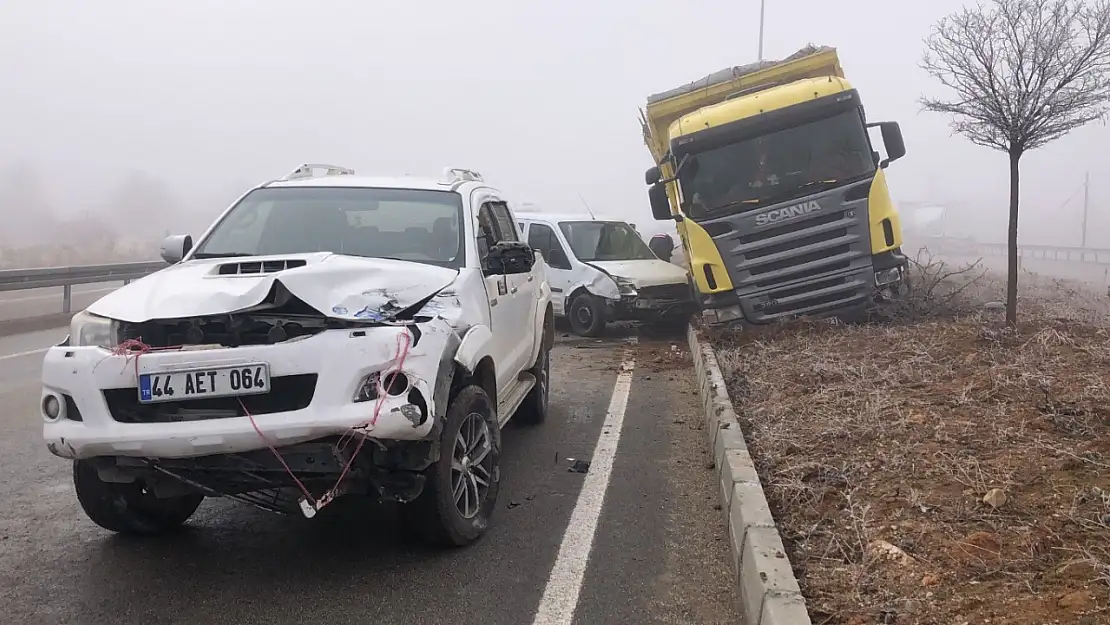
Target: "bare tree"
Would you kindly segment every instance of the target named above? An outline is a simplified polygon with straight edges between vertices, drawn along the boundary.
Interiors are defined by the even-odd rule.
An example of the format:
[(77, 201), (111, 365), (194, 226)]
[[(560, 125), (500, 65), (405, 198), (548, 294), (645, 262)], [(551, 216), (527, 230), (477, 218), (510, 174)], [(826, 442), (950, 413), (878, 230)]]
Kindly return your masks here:
[(1105, 118), (1110, 92), (1110, 0), (989, 0), (940, 19), (927, 39), (922, 68), (954, 92), (950, 99), (921, 98), (924, 110), (952, 115), (951, 128), (976, 144), (1005, 152), (1009, 155), (1010, 181), (1008, 248), (1007, 323), (1016, 324), (1018, 259), (1017, 240), (1019, 205), (1019, 161), (1024, 153), (1042, 146), (1091, 121)]

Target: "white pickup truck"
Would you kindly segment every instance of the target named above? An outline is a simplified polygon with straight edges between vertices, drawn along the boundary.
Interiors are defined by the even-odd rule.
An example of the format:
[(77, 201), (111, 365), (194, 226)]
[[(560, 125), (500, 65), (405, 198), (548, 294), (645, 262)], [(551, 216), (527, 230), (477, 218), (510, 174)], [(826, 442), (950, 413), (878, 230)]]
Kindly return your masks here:
[(227, 496), (270, 510), (312, 515), (339, 495), (362, 494), (400, 503), (407, 522), (436, 544), (465, 545), (479, 538), (488, 528), (499, 490), (500, 429), (512, 417), (531, 424), (543, 421), (548, 411), (553, 312), (545, 262), (525, 243), (503, 195), (470, 170), (448, 169), (442, 180), (361, 177), (341, 166), (305, 164), (283, 178), (254, 187), (220, 215), (194, 245), (188, 236), (170, 236), (163, 244), (162, 257), (172, 265), (109, 294), (73, 317), (69, 338), (46, 352), (41, 407), (46, 445), (53, 454), (72, 461), (77, 498), (91, 521), (119, 533), (156, 534), (184, 524), (206, 496)]

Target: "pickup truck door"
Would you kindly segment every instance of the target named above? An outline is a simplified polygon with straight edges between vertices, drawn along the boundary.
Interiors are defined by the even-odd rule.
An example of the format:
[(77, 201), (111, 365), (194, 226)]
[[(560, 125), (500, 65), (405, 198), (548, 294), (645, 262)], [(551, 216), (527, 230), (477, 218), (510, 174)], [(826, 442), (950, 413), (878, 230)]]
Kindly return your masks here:
[[(526, 339), (521, 333), (521, 326), (526, 324), (521, 316), (520, 300), (514, 296), (520, 291), (511, 276), (501, 275), (486, 275), (484, 279), (490, 308), (490, 320), (493, 339), (491, 350), (494, 361), (498, 392), (504, 391), (514, 382), (520, 370), (522, 344)], [(477, 246), (484, 268), (484, 260), (490, 248), (501, 240), (514, 240), (515, 232), (511, 220), (508, 232), (503, 234), (493, 207), (501, 202), (491, 200), (480, 205), (477, 217)]]
[[(511, 305), (514, 315), (510, 333), (516, 336), (515, 348), (511, 356), (515, 372), (532, 367), (532, 351), (535, 344), (536, 306), (539, 285), (536, 281), (536, 271), (523, 274), (516, 274), (505, 276), (507, 282)], [(507, 204), (503, 201), (490, 202), (491, 212), (496, 222), (500, 241), (522, 241), (523, 237)]]

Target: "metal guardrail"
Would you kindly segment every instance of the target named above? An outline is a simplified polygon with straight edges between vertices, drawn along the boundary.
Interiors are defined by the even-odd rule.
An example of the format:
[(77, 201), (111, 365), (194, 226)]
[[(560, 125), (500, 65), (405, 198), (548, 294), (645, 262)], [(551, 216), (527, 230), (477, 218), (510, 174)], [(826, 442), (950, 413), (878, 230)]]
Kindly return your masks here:
[[(1110, 249), (1038, 245), (1019, 245), (1018, 252), (1019, 258), (1038, 260), (1079, 263), (1110, 267)], [(920, 240), (925, 247), (952, 253), (966, 253), (976, 255), (1006, 257), (1008, 253), (1008, 245), (998, 243), (984, 243), (959, 239), (934, 237)]]
[(70, 313), (72, 309), (72, 285), (112, 282), (122, 282), (126, 284), (135, 279), (143, 277), (168, 266), (164, 261), (147, 261), (140, 262), (26, 269), (0, 270), (0, 292), (63, 286), (62, 313)]

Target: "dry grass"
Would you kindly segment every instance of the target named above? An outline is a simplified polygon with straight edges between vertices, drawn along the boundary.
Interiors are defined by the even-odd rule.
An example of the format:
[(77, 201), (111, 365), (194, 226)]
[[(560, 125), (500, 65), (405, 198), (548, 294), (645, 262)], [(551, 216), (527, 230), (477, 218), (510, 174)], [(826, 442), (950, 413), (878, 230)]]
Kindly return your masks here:
[(972, 270), (949, 273), (931, 261), (917, 267), (915, 298), (890, 323), (862, 326), (798, 323), (761, 331), (716, 335), (719, 358), (815, 623), (1015, 623), (1110, 623), (1110, 326), (1106, 299), (1061, 282), (1024, 277), (1019, 328), (1010, 329), (1001, 324), (1002, 312), (983, 303), (1001, 301), (1002, 283)]

